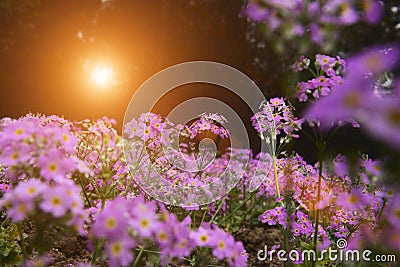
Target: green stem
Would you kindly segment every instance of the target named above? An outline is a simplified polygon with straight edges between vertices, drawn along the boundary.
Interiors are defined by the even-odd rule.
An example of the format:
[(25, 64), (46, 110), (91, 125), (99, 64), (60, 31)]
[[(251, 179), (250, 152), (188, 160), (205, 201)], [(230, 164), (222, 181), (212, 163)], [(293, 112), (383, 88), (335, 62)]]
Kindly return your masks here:
[(155, 254), (160, 254), (160, 252), (158, 251), (149, 250), (143, 249), (143, 252)]
[(84, 187), (83, 183), (81, 179), (81, 175), (78, 174), (78, 179), (82, 189), (82, 191), (89, 206), (92, 207), (93, 207), (92, 203), (90, 201), (85, 189), (85, 185)]
[(209, 223), (212, 224), (214, 221), (223, 204), (226, 199), (227, 195), (224, 196), (224, 197), (219, 204), (219, 205), (216, 211), (212, 217)]
[(93, 253), (93, 255), (91, 260), (91, 264), (94, 265), (96, 261), (99, 254), (100, 250), (102, 247), (105, 241), (105, 239), (101, 239), (103, 240), (97, 240), (96, 243), (95, 249)]
[(142, 255), (144, 251), (144, 247), (142, 247), (139, 252), (133, 264), (133, 267), (136, 267), (139, 262)]
[(196, 216), (195, 211), (192, 211), (192, 229), (195, 229), (196, 227), (196, 223), (195, 222)]
[[(257, 205), (258, 207), (258, 204), (264, 199), (260, 197), (257, 201), (254, 201), (254, 205), (251, 206), (250, 209), (247, 210), (245, 214), (246, 215), (250, 213)], [(253, 211), (251, 214), (251, 218), (252, 217), (253, 217), (252, 215), (254, 215)]]
[(280, 198), (281, 197), (279, 187), (279, 182), (277, 172), (277, 166), (276, 157), (274, 154), (273, 158), (273, 162), (274, 174), (275, 182), (276, 190), (278, 198)]
[[(285, 251), (289, 251), (288, 238), (288, 231), (286, 230), (284, 230), (284, 247)], [(284, 264), (284, 266), (289, 266), (289, 262), (287, 261), (285, 261)]]
[(0, 227), (2, 227), (9, 221), (8, 217), (6, 217), (1, 224)]
[(243, 203), (236, 208), (229, 214), (222, 219), (218, 224), (220, 225), (221, 224), (229, 218), (234, 214), (248, 202), (252, 197), (253, 196), (258, 192), (256, 191), (257, 190), (253, 191)]
[(378, 220), (379, 220), (381, 216), (386, 205), (386, 199), (384, 198), (383, 200), (382, 207), (379, 212), (378, 217), (377, 215)]
[(24, 261), (25, 260), (28, 258), (28, 254), (27, 253), (25, 241), (23, 236), (23, 232), (22, 229), (21, 224), (17, 224), (17, 226), (19, 234), (21, 245), (21, 249)]
[[(314, 234), (314, 250), (317, 255), (317, 249), (318, 231), (319, 221), (320, 213), (320, 209), (317, 207), (315, 207), (316, 211), (315, 225)], [(317, 200), (316, 204), (318, 204), (320, 200), (321, 196), (321, 191), (322, 177), (323, 163), (321, 159), (319, 166), (318, 186), (317, 193)], [(312, 266), (314, 267), (316, 262), (314, 260)]]
[(207, 214), (208, 208), (208, 206), (206, 206), (201, 220), (200, 225), (203, 223)]
[(307, 69), (312, 73), (312, 74), (314, 77), (314, 78), (318, 77), (316, 73), (310, 68)]

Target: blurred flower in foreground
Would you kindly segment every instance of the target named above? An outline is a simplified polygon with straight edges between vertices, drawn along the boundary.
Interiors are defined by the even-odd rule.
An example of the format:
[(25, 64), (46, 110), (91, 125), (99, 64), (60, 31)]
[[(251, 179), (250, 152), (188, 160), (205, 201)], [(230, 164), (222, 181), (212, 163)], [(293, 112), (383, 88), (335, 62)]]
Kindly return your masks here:
[[(284, 47), (284, 42), (296, 40), (296, 46), (302, 54), (310, 47), (314, 45), (319, 45), (325, 51), (330, 51), (334, 49), (334, 44), (337, 40), (342, 29), (360, 22), (364, 22), (368, 24), (375, 24), (379, 23), (383, 15), (384, 8), (382, 1), (374, 0), (363, 0), (359, 1), (345, 0), (312, 1), (300, 0), (288, 0), (284, 1), (272, 0), (266, 0), (260, 1), (254, 0), (250, 0), (244, 9), (243, 14), (253, 21), (259, 23), (263, 23), (266, 35), (271, 38), (280, 52), (285, 52)], [(279, 38), (274, 38), (274, 35), (279, 36)]]
[(375, 81), (382, 73), (393, 70), (399, 62), (400, 48), (397, 44), (393, 46), (379, 47), (374, 47), (348, 59), (348, 68), (343, 83), (334, 87), (334, 92), (327, 96), (315, 102), (309, 109), (306, 114), (307, 118), (320, 120), (322, 129), (328, 129), (334, 124), (346, 120), (354, 120), (360, 123), (372, 135), (387, 142), (392, 145), (400, 146), (400, 99), (394, 94), (387, 96), (378, 95), (374, 90)]

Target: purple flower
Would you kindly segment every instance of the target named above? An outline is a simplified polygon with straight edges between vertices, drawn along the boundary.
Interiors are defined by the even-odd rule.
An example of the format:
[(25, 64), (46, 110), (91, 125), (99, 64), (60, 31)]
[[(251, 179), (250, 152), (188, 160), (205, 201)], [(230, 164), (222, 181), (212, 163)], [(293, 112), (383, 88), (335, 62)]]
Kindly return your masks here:
[(221, 260), (225, 258), (231, 257), (232, 250), (231, 249), (234, 245), (234, 238), (222, 230), (218, 228), (215, 228), (213, 232), (213, 249), (212, 253), (216, 258)]
[(100, 238), (105, 238), (114, 239), (119, 238), (127, 233), (127, 225), (128, 227), (127, 221), (125, 215), (127, 209), (126, 206), (127, 205), (126, 200), (122, 198), (118, 198), (112, 202), (110, 202), (106, 205), (102, 211), (96, 218), (92, 228), (95, 235)]
[[(12, 204), (7, 211), (7, 216), (11, 218), (13, 222), (18, 222), (24, 220), (29, 213), (34, 209), (34, 203), (32, 202), (26, 202), (19, 199), (13, 198), (12, 200)], [(11, 203), (11, 199), (7, 199), (6, 196), (0, 205), (1, 206), (6, 205), (6, 207)]]
[(377, 0), (362, 0), (362, 8), (364, 12), (364, 18), (367, 23), (372, 24), (377, 24), (380, 20), (382, 18), (384, 9), (382, 4)]
[(313, 104), (306, 113), (306, 117), (309, 119), (316, 119), (320, 121), (322, 128), (328, 128), (337, 123), (342, 123), (350, 120), (359, 118), (364, 110), (374, 103), (376, 103), (376, 98), (371, 91), (365, 90), (370, 84), (368, 79), (346, 79), (343, 84), (335, 87), (335, 91)]
[(257, 113), (251, 118), (253, 126), (260, 134), (266, 132), (269, 134), (274, 134), (278, 135), (284, 132), (288, 138), (296, 138), (299, 136), (295, 132), (299, 131), (304, 120), (305, 119), (299, 119), (294, 116), (293, 113), (294, 108), (290, 105), (286, 105), (284, 98), (272, 98), (268, 102), (260, 104), (263, 108), (262, 111)]
[(324, 40), (324, 36), (323, 31), (321, 27), (321, 26), (316, 23), (312, 23), (311, 25), (310, 23), (311, 38), (314, 43), (318, 44), (322, 44)]
[(367, 75), (374, 74), (379, 74), (383, 72), (392, 70), (399, 62), (400, 54), (400, 50), (398, 46), (384, 46), (382, 47), (375, 47), (369, 48), (365, 51), (349, 58), (348, 61), (348, 77), (353, 79), (359, 77), (363, 77)]
[(400, 196), (398, 195), (395, 197), (390, 199), (390, 200), (388, 203), (388, 207), (385, 211), (387, 217), (390, 223), (394, 226), (398, 226), (400, 223)]
[(212, 243), (214, 237), (211, 235), (212, 233), (210, 226), (206, 227), (203, 226), (206, 224), (202, 224), (204, 225), (200, 227), (196, 230), (190, 233), (190, 238), (194, 240), (195, 244), (198, 246), (210, 246)]
[(134, 219), (130, 220), (129, 224), (132, 228), (138, 232), (141, 237), (146, 238), (150, 237), (159, 229), (160, 225), (158, 221), (156, 213), (154, 207), (153, 209), (154, 204), (150, 203), (146, 203), (139, 201), (134, 207), (131, 213)]
[(374, 104), (374, 108), (365, 113), (360, 114), (360, 118), (363, 124), (371, 135), (375, 136), (377, 138), (387, 142), (388, 144), (393, 145), (400, 147), (400, 100), (398, 99), (376, 99)]
[(269, 15), (268, 9), (260, 7), (258, 4), (253, 1), (249, 1), (249, 2), (245, 9), (244, 10), (244, 15), (248, 17), (252, 20), (258, 22), (265, 20)]
[(47, 254), (43, 254), (45, 255), (38, 256), (33, 259), (29, 259), (23, 262), (21, 266), (24, 267), (42, 267), (47, 266), (53, 262), (54, 260), (52, 257)]
[(71, 200), (64, 186), (56, 186), (50, 190), (44, 194), (43, 195), (43, 200), (41, 204), (40, 203), (40, 208), (44, 211), (50, 213), (54, 216), (57, 217), (61, 217), (65, 215), (70, 208), (71, 206)]
[(285, 209), (282, 207), (274, 207), (276, 208), (270, 210), (266, 210), (258, 219), (264, 223), (268, 223), (270, 225), (276, 225), (277, 223), (281, 225), (285, 228), (287, 228), (288, 224), (288, 216)]
[(11, 166), (16, 165), (19, 163), (26, 162), (30, 157), (29, 152), (30, 154), (30, 150), (29, 147), (18, 147), (9, 146), (5, 147), (0, 155), (0, 163), (5, 165), (6, 166)]
[(361, 192), (357, 189), (353, 188), (350, 192), (346, 192), (337, 197), (336, 202), (339, 206), (345, 208), (343, 209), (356, 210), (362, 210), (368, 202), (367, 195)]
[(107, 242), (106, 247), (105, 247), (109, 260), (109, 262), (110, 266), (114, 267), (121, 266), (127, 266), (132, 263), (133, 259), (134, 259), (133, 254), (131, 250), (135, 247), (135, 242), (130, 238), (125, 238), (121, 239), (115, 239), (111, 241)]
[(304, 69), (308, 69), (308, 68), (310, 64), (310, 59), (307, 58), (302, 55), (291, 67), (295, 72), (299, 72), (303, 70)]
[(335, 18), (334, 22), (341, 24), (347, 25), (355, 23), (358, 19), (358, 15), (355, 9), (352, 5), (351, 0), (331, 0), (326, 3), (324, 10), (326, 12)]
[(72, 158), (66, 157), (65, 153), (61, 150), (55, 148), (50, 150), (39, 158), (38, 165), (40, 168), (40, 174), (48, 181), (53, 179), (57, 181), (61, 181), (66, 178), (66, 173), (77, 169), (76, 161)]
[(332, 57), (325, 55), (317, 54), (316, 57), (316, 65), (321, 67), (325, 72), (330, 68), (334, 66), (336, 63), (336, 59)]

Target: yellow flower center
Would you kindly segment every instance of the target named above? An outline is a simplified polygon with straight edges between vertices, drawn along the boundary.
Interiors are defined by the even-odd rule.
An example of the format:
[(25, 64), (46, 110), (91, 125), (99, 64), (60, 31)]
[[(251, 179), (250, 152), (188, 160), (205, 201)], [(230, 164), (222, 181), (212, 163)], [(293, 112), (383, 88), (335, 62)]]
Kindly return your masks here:
[(111, 248), (111, 252), (113, 256), (118, 256), (120, 255), (122, 250), (122, 246), (121, 246), (120, 242), (116, 242), (112, 244)]
[(348, 198), (348, 202), (352, 204), (354, 204), (358, 203), (358, 197), (354, 195), (350, 195)]
[(158, 235), (159, 239), (163, 241), (166, 241), (167, 240), (167, 236), (165, 232), (159, 232)]
[(11, 156), (11, 159), (16, 160), (20, 157), (20, 154), (18, 152), (14, 152)]
[(208, 236), (206, 235), (201, 235), (200, 238), (201, 243), (202, 242), (206, 242), (208, 240)]
[(58, 169), (58, 165), (57, 164), (53, 162), (54, 163), (50, 163), (48, 166), (48, 170), (52, 172), (56, 172)]
[(221, 239), (218, 243), (218, 248), (222, 250), (225, 249), (226, 246), (225, 241), (224, 243)]
[(345, 107), (349, 108), (353, 108), (357, 106), (359, 103), (360, 99), (358, 94), (353, 92), (349, 94), (345, 97), (344, 102)]
[(69, 138), (67, 134), (63, 134), (63, 136), (62, 137), (65, 142), (68, 142), (69, 140)]
[(389, 122), (390, 122), (394, 125), (396, 126), (400, 126), (400, 110), (391, 110), (388, 115)]
[(382, 64), (383, 63), (381, 59), (380, 54), (374, 54), (370, 56), (366, 59), (366, 65), (370, 68), (372, 72), (374, 72), (381, 68)]
[(115, 218), (112, 217), (108, 217), (110, 218), (107, 218), (106, 223), (106, 228), (110, 230), (115, 228), (116, 226), (116, 222)]
[(395, 217), (399, 219), (400, 219), (400, 209), (396, 209), (394, 213)]
[(34, 187), (29, 187), (27, 191), (29, 195), (33, 195), (36, 191), (36, 188)]
[(143, 228), (148, 228), (149, 226), (149, 221), (146, 219), (141, 219), (140, 222), (140, 226)]
[(55, 206), (59, 206), (61, 203), (61, 199), (58, 197), (53, 197), (51, 200), (51, 204)]
[(15, 134), (18, 136), (22, 135), (24, 132), (25, 131), (21, 128), (19, 128), (15, 130)]
[(18, 208), (19, 213), (24, 214), (25, 213), (27, 209), (26, 204), (23, 203), (19, 205)]

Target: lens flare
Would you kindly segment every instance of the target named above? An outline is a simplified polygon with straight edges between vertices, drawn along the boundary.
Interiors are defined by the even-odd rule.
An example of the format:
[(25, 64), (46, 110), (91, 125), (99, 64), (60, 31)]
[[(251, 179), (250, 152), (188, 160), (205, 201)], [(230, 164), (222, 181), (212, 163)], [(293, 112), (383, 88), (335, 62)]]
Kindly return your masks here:
[(112, 85), (115, 83), (114, 76), (114, 72), (112, 68), (111, 67), (99, 64), (95, 66), (92, 76), (91, 76), (96, 85), (99, 86), (104, 87)]

